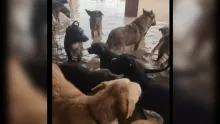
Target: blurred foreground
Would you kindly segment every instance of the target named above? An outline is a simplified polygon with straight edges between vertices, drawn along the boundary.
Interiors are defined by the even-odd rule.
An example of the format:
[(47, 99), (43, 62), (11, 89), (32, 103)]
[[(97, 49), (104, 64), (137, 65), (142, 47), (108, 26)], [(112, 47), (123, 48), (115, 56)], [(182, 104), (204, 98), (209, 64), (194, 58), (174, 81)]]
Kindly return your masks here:
[(214, 108), (215, 98), (214, 94), (215, 70), (214, 55), (216, 51), (214, 47), (215, 45), (215, 34), (214, 30), (215, 24), (214, 19), (216, 15), (215, 8), (215, 0), (174, 0), (173, 15), (174, 20), (173, 28), (174, 26), (173, 33), (173, 73), (174, 80), (173, 84), (174, 108), (174, 114), (173, 116), (175, 124), (196, 124), (194, 123), (203, 124), (214, 124)]
[(46, 94), (47, 90), (47, 27), (47, 0), (9, 0), (9, 26), (8, 24), (9, 31), (9, 37), (8, 77), (7, 94), (8, 96), (7, 101), (8, 105), (7, 122), (10, 124), (47, 124), (47, 98)]

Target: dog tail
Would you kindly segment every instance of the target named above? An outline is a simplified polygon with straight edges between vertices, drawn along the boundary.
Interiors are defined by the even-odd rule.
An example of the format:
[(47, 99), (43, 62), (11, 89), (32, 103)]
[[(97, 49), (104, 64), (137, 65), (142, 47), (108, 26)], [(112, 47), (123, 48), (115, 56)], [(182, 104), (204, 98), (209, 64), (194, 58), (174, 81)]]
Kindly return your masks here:
[(156, 73), (161, 72), (167, 70), (170, 66), (170, 62), (169, 64), (170, 55), (168, 58), (168, 62), (167, 66), (161, 69), (145, 69), (145, 73)]

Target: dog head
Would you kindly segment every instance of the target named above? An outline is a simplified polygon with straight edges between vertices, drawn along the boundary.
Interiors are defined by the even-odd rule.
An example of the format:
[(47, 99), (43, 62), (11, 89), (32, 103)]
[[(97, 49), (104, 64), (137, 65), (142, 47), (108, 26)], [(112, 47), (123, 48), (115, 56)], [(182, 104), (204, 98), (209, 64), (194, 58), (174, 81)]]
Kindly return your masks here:
[(71, 24), (73, 25), (68, 26), (66, 30), (66, 34), (72, 41), (81, 42), (85, 42), (89, 40), (89, 38), (85, 35), (83, 30), (81, 30), (83, 29), (79, 27), (79, 22), (77, 21), (75, 21)]
[(88, 47), (88, 53), (91, 54), (102, 55), (107, 52), (109, 52), (109, 49), (107, 45), (103, 43), (99, 42), (100, 43), (93, 43), (89, 49)]
[(115, 96), (117, 103), (116, 101), (117, 111), (119, 115), (119, 120), (123, 119), (123, 121), (129, 117), (130, 116), (131, 116), (135, 108), (135, 105), (138, 101), (142, 91), (140, 85), (134, 82), (132, 82), (128, 79), (127, 79), (123, 78), (125, 79), (120, 79), (104, 82), (100, 84), (94, 88), (92, 90), (93, 93), (98, 93), (105, 92), (109, 94), (110, 95)]
[(143, 15), (144, 15), (151, 18), (151, 26), (155, 26), (156, 25), (155, 12), (154, 14), (153, 10), (149, 11), (146, 11), (144, 8), (143, 11)]
[(61, 12), (69, 18), (70, 18), (70, 10), (64, 6), (65, 7), (61, 9)]
[(161, 31), (162, 35), (163, 36), (168, 33), (169, 33), (169, 28), (166, 26), (163, 27), (158, 30)]
[(142, 80), (142, 76), (143, 76), (145, 72), (144, 71), (145, 68), (144, 67), (141, 63), (136, 60), (137, 58), (136, 56), (125, 54), (121, 55), (120, 56), (120, 57), (115, 59), (111, 61), (113, 65), (117, 68), (118, 68), (118, 70), (117, 74), (124, 74), (124, 77), (130, 77), (128, 78), (132, 81)]
[(99, 25), (102, 21), (102, 16), (104, 16), (102, 12), (98, 10), (91, 11), (86, 9), (85, 10), (90, 17), (90, 19), (93, 23), (94, 22), (95, 25)]

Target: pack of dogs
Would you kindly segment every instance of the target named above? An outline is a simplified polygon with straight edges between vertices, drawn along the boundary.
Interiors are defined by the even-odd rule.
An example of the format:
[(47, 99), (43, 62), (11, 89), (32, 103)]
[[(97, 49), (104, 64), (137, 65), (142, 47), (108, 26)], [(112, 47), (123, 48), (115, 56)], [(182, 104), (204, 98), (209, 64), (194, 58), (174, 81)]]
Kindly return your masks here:
[[(170, 124), (169, 99), (169, 88), (161, 83), (157, 83), (156, 79), (149, 78), (146, 74), (151, 73), (158, 73), (166, 70), (170, 67), (169, 62), (169, 28), (166, 26), (159, 29), (161, 31), (162, 37), (152, 52), (152, 56), (157, 49), (159, 52), (157, 62), (161, 59), (164, 54), (168, 54), (167, 64), (164, 68), (156, 69), (149, 69), (145, 67), (135, 55), (123, 53), (126, 46), (134, 45), (134, 52), (138, 49), (139, 44), (151, 26), (155, 26), (156, 24), (155, 14), (152, 10), (148, 11), (143, 9), (143, 14), (139, 17), (129, 24), (112, 30), (109, 35), (106, 43), (99, 42), (97, 43), (92, 43), (90, 47), (87, 49), (88, 53), (97, 55), (100, 59), (100, 68), (96, 70), (92, 70), (86, 67), (83, 67), (80, 62), (82, 56), (81, 47), (72, 47), (89, 40), (80, 27), (79, 22), (75, 21), (69, 26), (67, 27), (64, 42), (64, 48), (67, 54), (68, 61), (61, 64), (57, 64), (53, 63), (52, 89), (53, 91), (53, 111), (54, 119), (56, 124), (67, 123), (72, 124), (76, 123), (81, 124), (88, 123), (109, 124), (116, 121), (120, 124)], [(102, 30), (102, 16), (104, 15), (101, 11), (97, 10), (92, 11), (85, 9), (86, 13), (90, 16), (90, 22), (91, 36), (95, 38), (95, 31), (100, 37)], [(113, 53), (117, 49), (121, 49), (121, 54)]]

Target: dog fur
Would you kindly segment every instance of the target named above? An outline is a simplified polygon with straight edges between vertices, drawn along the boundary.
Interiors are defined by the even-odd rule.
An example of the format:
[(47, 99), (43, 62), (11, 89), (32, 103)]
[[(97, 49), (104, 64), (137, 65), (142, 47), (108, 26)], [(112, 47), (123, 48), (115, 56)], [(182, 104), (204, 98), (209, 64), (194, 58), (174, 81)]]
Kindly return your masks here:
[(119, 27), (115, 29), (112, 30), (109, 35), (106, 43), (109, 47), (111, 49), (116, 49), (121, 48), (121, 52), (124, 53), (125, 46), (133, 45), (134, 43), (134, 50), (137, 50), (139, 45), (139, 44), (144, 36), (144, 35), (148, 30), (150, 27), (156, 25), (155, 15), (153, 11), (147, 11), (143, 9), (143, 14), (136, 19), (130, 24), (127, 25), (123, 27)]
[(44, 94), (35, 87), (32, 82), (27, 75), (27, 74), (22, 67), (20, 62), (18, 60), (14, 59), (10, 59), (8, 65), (8, 73), (7, 94), (7, 120), (8, 124), (47, 124), (47, 102), (46, 95)]
[[(152, 56), (156, 50), (160, 51), (158, 52), (158, 56), (156, 61), (159, 62), (159, 61), (162, 57), (164, 54), (165, 52), (168, 56), (170, 52), (170, 45), (169, 36), (170, 38), (169, 32), (169, 28), (165, 26), (165, 27), (159, 29), (159, 32), (160, 30), (162, 34), (162, 38), (160, 39), (158, 43), (154, 48), (151, 53)], [(165, 61), (167, 62), (170, 60), (168, 59)]]
[[(169, 124), (169, 88), (166, 87), (160, 83), (155, 83), (155, 81), (154, 80), (147, 77), (145, 73), (156, 72), (158, 71), (157, 68), (155, 72), (154, 68), (153, 70), (146, 69), (141, 63), (136, 60), (135, 56), (127, 54), (117, 55), (111, 52), (105, 44), (101, 43), (94, 43), (87, 51), (91, 54), (97, 54), (100, 58), (100, 67), (109, 69), (112, 73), (119, 74), (123, 74), (125, 78), (129, 78), (132, 81), (139, 83), (142, 89), (143, 93), (141, 98), (139, 101), (140, 104), (138, 104), (141, 108), (153, 110), (160, 114), (164, 119), (164, 124)], [(168, 64), (164, 69), (169, 68)], [(152, 102), (147, 102), (150, 101)]]
[(85, 94), (87, 94), (91, 92), (91, 88), (92, 88), (98, 85), (102, 82), (104, 81), (108, 81), (121, 78), (120, 77), (120, 76), (113, 74), (107, 69), (103, 69), (95, 71), (90, 71), (89, 69), (82, 66), (80, 64), (74, 63), (68, 62), (70, 63), (64, 63), (59, 65), (60, 68), (66, 79), (75, 85), (79, 90)]
[(53, 114), (55, 121), (53, 121), (57, 124), (69, 123), (70, 124), (95, 124), (95, 120), (99, 121), (103, 124), (108, 124), (118, 118), (119, 124), (123, 124), (128, 117), (132, 115), (135, 105), (139, 98), (141, 94), (141, 88), (137, 83), (131, 82), (127, 79), (119, 79), (107, 82), (104, 82), (92, 89), (94, 96), (87, 96), (85, 95), (73, 85), (68, 81), (67, 81), (59, 68), (56, 64), (53, 64), (52, 85), (53, 110)]
[(104, 16), (102, 12), (100, 10), (96, 10), (92, 11), (85, 9), (85, 10), (90, 17), (90, 22), (91, 36), (94, 37), (94, 34), (96, 30), (98, 34), (98, 35), (99, 37), (102, 32), (102, 16)]
[(60, 21), (59, 18), (59, 14), (60, 12), (63, 13), (66, 17), (70, 18), (71, 17), (70, 14), (70, 10), (66, 7), (65, 6), (63, 2), (60, 2), (56, 0), (53, 0), (52, 3), (52, 13), (57, 21), (59, 22)]
[(162, 124), (160, 123), (159, 123), (155, 120), (138, 120), (131, 123), (132, 124)]
[(88, 41), (89, 38), (85, 35), (83, 30), (79, 27), (79, 22), (75, 21), (71, 25), (67, 27), (64, 41), (64, 48), (67, 54), (68, 60), (69, 61), (77, 61), (77, 62), (81, 61), (81, 58), (83, 54), (82, 52), (83, 48), (82, 42), (84, 42)]

